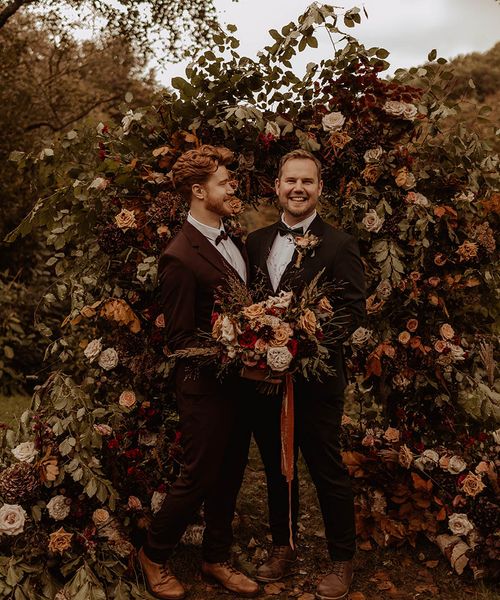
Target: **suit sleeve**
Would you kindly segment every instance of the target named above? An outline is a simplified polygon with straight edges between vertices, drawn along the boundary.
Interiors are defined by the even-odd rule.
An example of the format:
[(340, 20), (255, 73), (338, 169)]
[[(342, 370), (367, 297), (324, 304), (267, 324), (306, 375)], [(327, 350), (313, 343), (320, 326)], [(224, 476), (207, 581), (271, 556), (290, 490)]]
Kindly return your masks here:
[(166, 341), (170, 349), (175, 351), (181, 349), (199, 346), (196, 334), (196, 279), (192, 271), (178, 259), (169, 255), (163, 255), (160, 260), (159, 272), (160, 301), (165, 319)]
[(345, 327), (345, 332), (340, 341), (343, 342), (365, 321), (366, 315), (365, 286), (364, 270), (359, 251), (357, 241), (350, 235), (339, 249), (336, 255), (333, 267), (333, 276), (336, 281), (340, 282), (344, 285), (341, 295), (341, 299), (335, 306), (342, 308), (347, 314), (347, 323)]

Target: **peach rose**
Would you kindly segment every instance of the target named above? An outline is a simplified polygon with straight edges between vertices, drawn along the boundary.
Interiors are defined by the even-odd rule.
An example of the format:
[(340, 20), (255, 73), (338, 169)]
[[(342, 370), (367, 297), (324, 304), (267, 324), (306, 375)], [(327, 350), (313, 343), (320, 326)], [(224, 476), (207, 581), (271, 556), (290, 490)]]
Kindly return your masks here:
[(370, 183), (376, 183), (382, 174), (382, 170), (379, 165), (375, 163), (370, 163), (372, 164), (367, 164), (361, 174), (366, 181)]
[(92, 516), (92, 519), (94, 523), (98, 528), (108, 522), (110, 518), (110, 514), (109, 513), (106, 509), (100, 508), (95, 510)]
[(266, 353), (269, 346), (269, 344), (264, 340), (260, 338), (255, 342), (254, 351), (261, 354), (265, 354)]
[(239, 199), (234, 197), (228, 202), (232, 210), (232, 214), (236, 216), (242, 213), (244, 209), (244, 207), (243, 202)]
[(306, 332), (311, 335), (314, 335), (316, 331), (317, 323), (316, 317), (314, 313), (310, 309), (306, 309), (303, 313), (298, 320), (298, 327)]
[(400, 437), (400, 433), (398, 429), (392, 427), (388, 427), (384, 433), (384, 438), (388, 441), (392, 443), (395, 443), (399, 441)]
[(442, 353), (448, 348), (448, 344), (446, 341), (442, 340), (437, 340), (434, 344), (434, 348), (437, 352), (441, 354)]
[(415, 187), (416, 181), (414, 175), (408, 171), (407, 167), (403, 167), (396, 172), (395, 181), (396, 185), (406, 190), (408, 190)]
[(413, 461), (413, 455), (411, 451), (407, 446), (403, 444), (399, 450), (398, 459), (400, 465), (407, 469), (409, 469)]
[(130, 510), (134, 510), (138, 511), (143, 509), (140, 499), (135, 496), (129, 496), (127, 504), (128, 509)]
[(440, 281), (440, 277), (436, 276), (432, 276), (434, 277), (431, 277), (427, 280), (429, 285), (432, 287), (436, 287), (439, 285)]
[(469, 472), (466, 476), (462, 482), (462, 491), (466, 494), (473, 497), (482, 492), (486, 487), (482, 480), (481, 476), (478, 476), (471, 472)]
[(115, 222), (118, 227), (123, 230), (132, 229), (136, 229), (137, 225), (135, 217), (135, 213), (126, 209), (122, 209), (115, 217)]
[(220, 337), (222, 329), (222, 315), (219, 315), (215, 321), (212, 327), (212, 333), (211, 333), (213, 338), (218, 340)]
[(121, 393), (121, 394), (118, 401), (119, 405), (125, 408), (129, 408), (133, 407), (136, 403), (137, 399), (135, 393), (131, 390), (126, 390)]
[(403, 345), (407, 345), (409, 342), (411, 338), (411, 336), (409, 332), (408, 331), (404, 331), (400, 333), (398, 337), (398, 341)]
[(170, 235), (170, 229), (165, 225), (159, 225), (157, 229), (157, 234), (162, 237), (165, 236)]
[(455, 333), (451, 325), (450, 325), (446, 323), (440, 327), (440, 333), (443, 339), (450, 340), (455, 336)]
[(245, 317), (249, 319), (257, 319), (265, 314), (264, 303), (256, 303), (246, 307), (242, 311)]
[(52, 533), (49, 537), (48, 547), (51, 552), (56, 553), (56, 552), (61, 554), (67, 550), (71, 547), (71, 541), (74, 534), (67, 532), (61, 527), (56, 531)]
[(329, 316), (333, 315), (333, 309), (330, 302), (327, 297), (323, 296), (322, 296), (319, 301), (317, 306), (320, 312), (324, 314)]
[(273, 338), (269, 341), (269, 346), (273, 347), (277, 347), (286, 346), (293, 332), (290, 326), (286, 323), (282, 323), (281, 325), (273, 330)]
[(161, 313), (156, 317), (155, 322), (155, 326), (159, 328), (164, 328), (165, 326), (165, 318), (163, 313)]

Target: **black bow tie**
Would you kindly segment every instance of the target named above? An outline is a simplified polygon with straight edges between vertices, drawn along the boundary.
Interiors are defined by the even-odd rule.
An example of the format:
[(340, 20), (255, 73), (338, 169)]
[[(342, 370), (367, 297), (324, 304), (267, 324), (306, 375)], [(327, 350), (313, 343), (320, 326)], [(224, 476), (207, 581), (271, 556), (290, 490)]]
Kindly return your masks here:
[(304, 232), (303, 227), (293, 228), (288, 227), (282, 220), (278, 224), (278, 231), (281, 237), (290, 234), (293, 236), (303, 235)]
[(215, 244), (217, 245), (223, 240), (227, 240), (228, 238), (228, 234), (223, 230), (221, 230), (219, 234), (215, 240)]

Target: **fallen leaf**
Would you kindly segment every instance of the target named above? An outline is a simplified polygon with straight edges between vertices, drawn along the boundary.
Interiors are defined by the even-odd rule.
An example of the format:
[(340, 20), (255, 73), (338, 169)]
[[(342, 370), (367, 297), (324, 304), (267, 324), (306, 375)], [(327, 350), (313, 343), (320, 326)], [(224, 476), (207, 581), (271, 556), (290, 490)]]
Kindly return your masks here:
[(357, 544), (359, 549), (366, 551), (369, 551), (373, 549), (373, 548), (372, 544), (370, 540), (365, 540)]
[(439, 592), (438, 587), (432, 584), (421, 584), (416, 586), (415, 587), (415, 591), (419, 593), (425, 592), (429, 592), (436, 596), (440, 593)]
[(349, 596), (349, 600), (366, 600), (366, 597), (362, 592), (358, 591), (354, 591), (356, 592), (352, 592)]
[(281, 582), (277, 583), (270, 583), (265, 585), (264, 588), (265, 593), (269, 594), (270, 595), (277, 595), (281, 593), (285, 587), (285, 584)]
[(297, 597), (298, 599), (299, 600), (313, 600), (315, 599), (315, 595), (310, 593), (305, 593)]

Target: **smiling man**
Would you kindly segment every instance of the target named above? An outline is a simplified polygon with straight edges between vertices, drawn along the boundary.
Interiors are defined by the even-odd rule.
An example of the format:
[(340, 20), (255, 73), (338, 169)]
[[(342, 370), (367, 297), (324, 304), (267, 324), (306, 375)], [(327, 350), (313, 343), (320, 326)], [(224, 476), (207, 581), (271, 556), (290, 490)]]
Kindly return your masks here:
[[(364, 273), (356, 241), (353, 237), (325, 223), (315, 211), (323, 187), (320, 162), (306, 150), (295, 150), (282, 157), (275, 187), (282, 213), (279, 221), (248, 236), (247, 247), (251, 268), (251, 282), (259, 285), (265, 295), (274, 295), (278, 292), (290, 290), (297, 294), (323, 269), (322, 281), (337, 285), (339, 298), (331, 299), (332, 307), (345, 313), (346, 322), (343, 339), (347, 338), (362, 322), (365, 312)], [(336, 600), (347, 597), (353, 574), (352, 561), (355, 549), (354, 503), (350, 480), (341, 458), (340, 447), (340, 431), (346, 375), (340, 339), (336, 346), (329, 349), (329, 360), (336, 374), (319, 381), (306, 381), (300, 376), (295, 377), (295, 445), (302, 453), (317, 491), (324, 522), (329, 553), (332, 560), (331, 573), (319, 583), (316, 595), (319, 600)], [(281, 395), (268, 397), (257, 394), (253, 406), (253, 432), (263, 460), (267, 479), (269, 515), (273, 546), (270, 557), (258, 570), (255, 578), (264, 582), (277, 581), (297, 570), (297, 553), (289, 543), (288, 485), (281, 471), (281, 441), (280, 433)], [(308, 232), (320, 242), (298, 262), (295, 238)], [(295, 542), (297, 533), (298, 505), (298, 482), (296, 468), (292, 491), (292, 530)]]
[[(183, 451), (183, 467), (179, 478), (175, 481), (150, 527), (146, 544), (138, 553), (150, 592), (164, 600), (174, 600), (185, 597), (185, 589), (170, 570), (168, 560), (189, 523), (203, 504), (206, 527), (204, 533), (202, 549), (202, 573), (240, 596), (250, 597), (258, 594), (258, 585), (229, 564), (234, 508), (247, 460), (251, 432), (242, 412), (244, 399), (242, 379), (228, 377), (221, 383), (214, 368), (202, 367), (195, 371), (183, 358), (176, 367), (176, 394)], [(198, 330), (210, 332), (215, 289), (228, 289), (230, 278), (238, 277), (246, 283), (247, 268), (243, 249), (227, 235), (221, 219), (233, 214), (234, 191), (227, 167), (233, 159), (233, 153), (226, 148), (205, 145), (182, 154), (173, 167), (172, 172), (175, 187), (191, 205), (187, 221), (162, 254), (159, 265), (160, 299), (165, 320), (166, 341), (171, 351), (199, 346)]]

